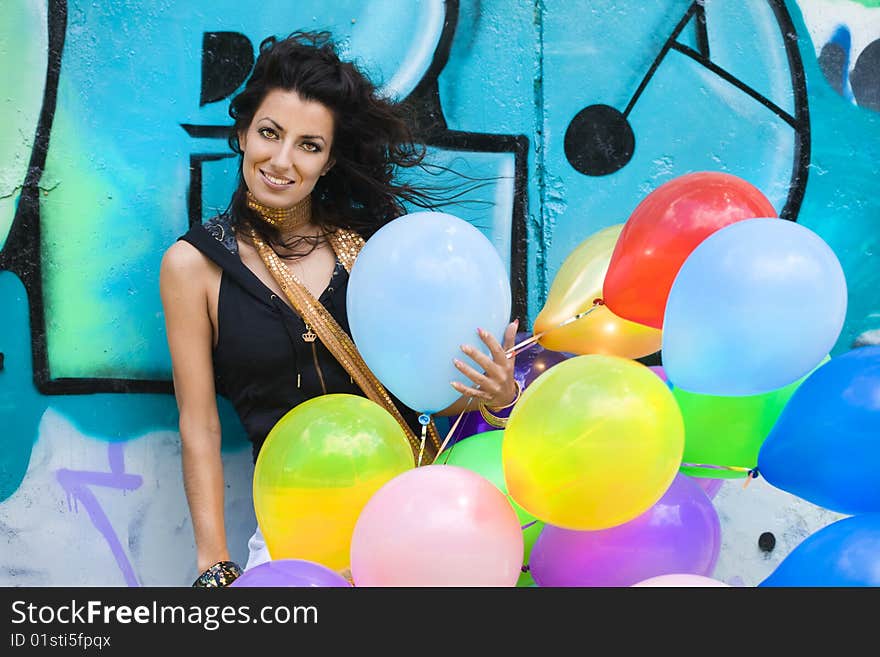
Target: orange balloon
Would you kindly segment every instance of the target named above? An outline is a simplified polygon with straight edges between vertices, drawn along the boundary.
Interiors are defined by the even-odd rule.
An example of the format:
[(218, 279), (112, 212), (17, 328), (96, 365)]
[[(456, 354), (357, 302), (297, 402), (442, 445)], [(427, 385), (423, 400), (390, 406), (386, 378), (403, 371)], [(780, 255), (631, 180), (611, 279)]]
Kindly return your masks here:
[(633, 359), (657, 352), (661, 347), (662, 334), (660, 330), (623, 319), (614, 314), (607, 306), (599, 306), (588, 315), (560, 328), (555, 328), (564, 321), (590, 309), (601, 296), (603, 283), (615, 245), (623, 229), (623, 223), (603, 229), (587, 238), (566, 258), (554, 279), (546, 303), (536, 319), (533, 329), (534, 334), (548, 331), (538, 342), (548, 350), (574, 353), (579, 355), (594, 354), (613, 355)]

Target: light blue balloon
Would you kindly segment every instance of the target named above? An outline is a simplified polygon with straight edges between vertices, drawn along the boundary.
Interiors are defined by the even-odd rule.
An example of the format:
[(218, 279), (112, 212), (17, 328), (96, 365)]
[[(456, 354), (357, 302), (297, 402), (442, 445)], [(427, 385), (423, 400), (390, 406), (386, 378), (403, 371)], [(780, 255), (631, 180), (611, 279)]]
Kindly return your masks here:
[(880, 513), (870, 513), (841, 519), (819, 530), (808, 537), (783, 559), (769, 577), (760, 583), (758, 587), (880, 587)]
[(429, 414), (442, 410), (461, 396), (450, 384), (454, 379), (473, 387), (472, 382), (454, 367), (453, 359), (458, 358), (482, 373), (482, 368), (462, 353), (459, 346), (469, 344), (488, 354), (488, 349), (477, 334), (478, 327), (488, 331), (501, 343), (511, 313), (511, 292), (507, 271), (495, 247), (478, 229), (460, 218), (442, 212), (417, 212), (397, 218), (377, 231), (367, 242), (352, 267), (347, 293), (348, 318), (354, 342), (368, 366), (388, 390), (412, 409)]
[(810, 375), (792, 395), (759, 451), (758, 458), (759, 471), (769, 484), (824, 508), (850, 515), (880, 511), (880, 346), (857, 348), (833, 358)]
[(693, 393), (723, 396), (759, 395), (786, 386), (810, 372), (831, 350), (841, 332), (847, 308), (847, 285), (840, 263), (829, 245), (811, 230), (799, 224), (776, 218), (746, 219), (721, 228), (702, 241), (686, 259), (673, 282), (666, 304), (662, 338), (662, 363), (670, 381), (677, 387)]

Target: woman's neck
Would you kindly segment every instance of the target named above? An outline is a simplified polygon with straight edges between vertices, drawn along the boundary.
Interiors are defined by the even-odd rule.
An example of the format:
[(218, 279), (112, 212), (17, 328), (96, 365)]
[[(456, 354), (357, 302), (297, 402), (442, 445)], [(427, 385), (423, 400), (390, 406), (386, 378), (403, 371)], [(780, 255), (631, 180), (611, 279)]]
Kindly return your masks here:
[(317, 227), (312, 223), (311, 202), (311, 195), (307, 196), (290, 208), (276, 208), (268, 206), (258, 201), (252, 193), (247, 191), (247, 206), (254, 211), (268, 224), (275, 228), (284, 242), (297, 238), (315, 236)]

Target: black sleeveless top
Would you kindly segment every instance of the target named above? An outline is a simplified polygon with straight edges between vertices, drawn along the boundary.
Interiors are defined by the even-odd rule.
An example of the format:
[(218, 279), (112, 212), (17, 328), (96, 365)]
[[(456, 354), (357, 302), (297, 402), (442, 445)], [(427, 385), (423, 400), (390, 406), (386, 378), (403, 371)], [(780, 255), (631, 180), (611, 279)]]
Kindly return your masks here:
[[(232, 403), (253, 445), (254, 462), (267, 435), (280, 418), (298, 404), (323, 394), (344, 393), (364, 396), (362, 391), (319, 339), (308, 344), (302, 337), (306, 330), (304, 321), (240, 260), (234, 233), (225, 217), (221, 216), (194, 226), (179, 239), (189, 242), (222, 269), (218, 306), (218, 342), (212, 353), (216, 391)], [(350, 335), (346, 306), (348, 274), (338, 258), (330, 282), (319, 299), (343, 330)], [(417, 436), (421, 431), (417, 413), (404, 405), (392, 395), (393, 400)]]

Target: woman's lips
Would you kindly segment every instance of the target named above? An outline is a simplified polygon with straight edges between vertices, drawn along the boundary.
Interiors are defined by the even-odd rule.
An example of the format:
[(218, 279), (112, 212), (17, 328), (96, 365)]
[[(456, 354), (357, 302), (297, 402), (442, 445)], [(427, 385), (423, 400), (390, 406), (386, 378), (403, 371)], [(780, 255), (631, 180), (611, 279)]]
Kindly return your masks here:
[(260, 171), (261, 177), (268, 187), (275, 189), (285, 189), (295, 183), (293, 181), (283, 177), (278, 177), (261, 170)]

